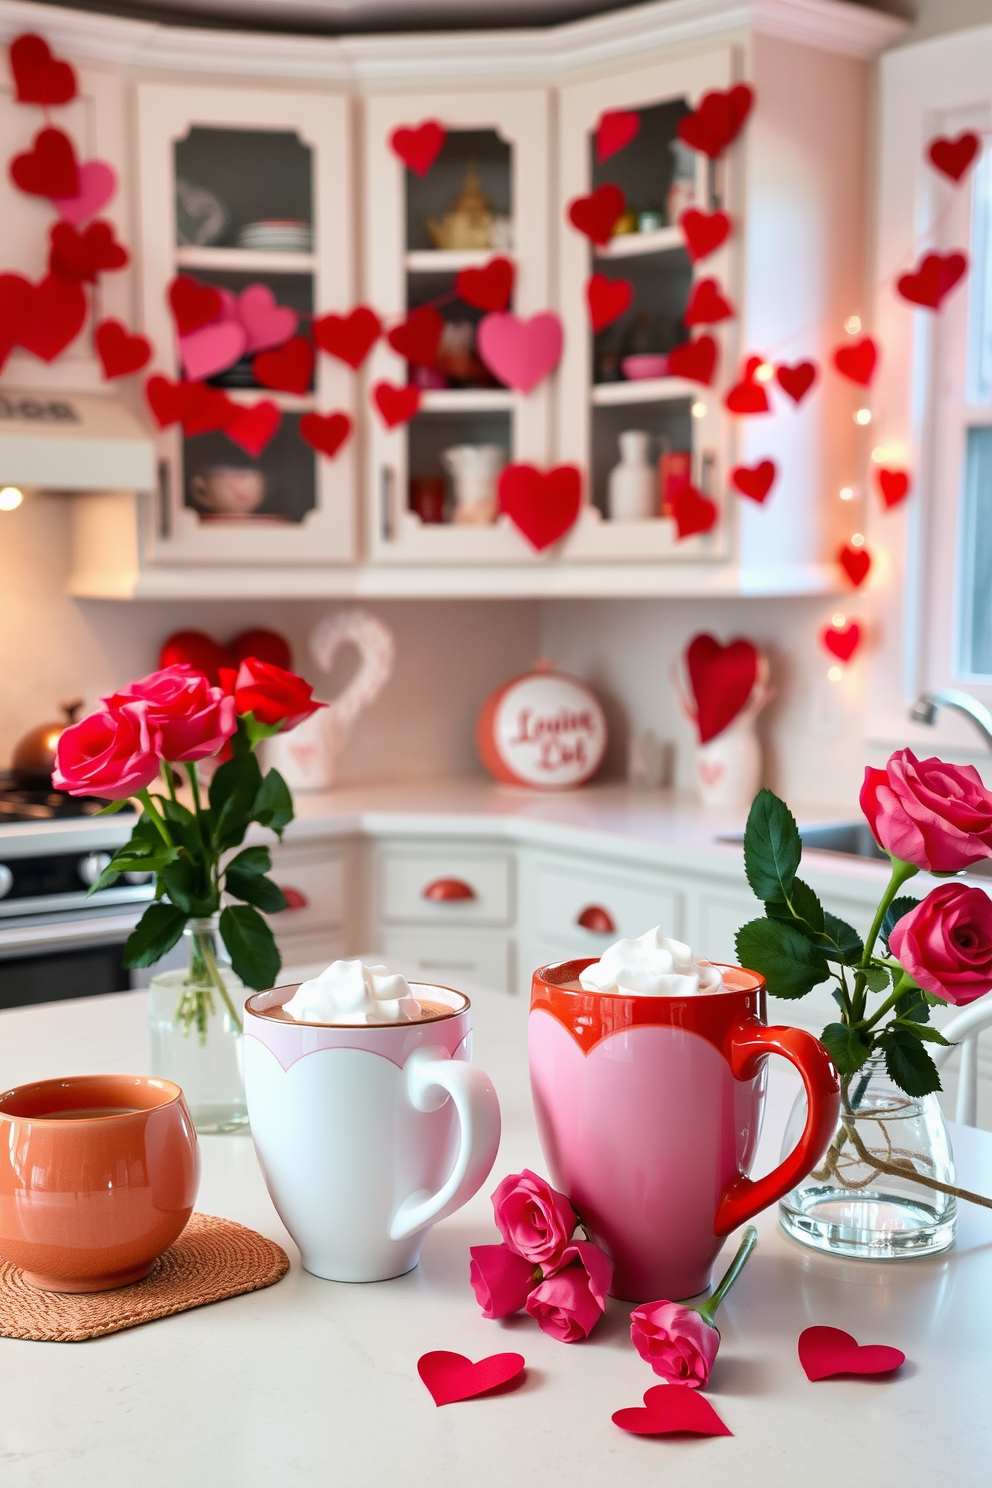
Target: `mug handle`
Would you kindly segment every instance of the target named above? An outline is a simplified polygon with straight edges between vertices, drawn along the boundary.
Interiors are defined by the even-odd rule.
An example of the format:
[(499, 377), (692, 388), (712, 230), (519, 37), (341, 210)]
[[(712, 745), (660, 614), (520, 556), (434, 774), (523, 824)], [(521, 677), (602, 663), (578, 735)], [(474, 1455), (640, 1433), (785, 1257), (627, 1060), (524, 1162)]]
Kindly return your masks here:
[(805, 1127), (793, 1151), (770, 1173), (756, 1181), (741, 1173), (731, 1181), (720, 1201), (714, 1223), (715, 1235), (724, 1236), (785, 1195), (810, 1172), (826, 1151), (835, 1129), (841, 1104), (838, 1076), (826, 1048), (812, 1034), (794, 1027), (777, 1026), (767, 1027), (756, 1022), (740, 1024), (730, 1033), (728, 1056), (733, 1078), (746, 1081), (757, 1075), (760, 1061), (773, 1051), (785, 1057), (798, 1069), (805, 1086), (808, 1107)]
[(459, 1149), (451, 1174), (441, 1188), (430, 1197), (421, 1190), (406, 1198), (395, 1211), (390, 1228), (390, 1240), (399, 1241), (456, 1211), (476, 1193), (491, 1172), (496, 1156), (502, 1131), (498, 1098), (489, 1077), (475, 1065), (452, 1057), (441, 1047), (424, 1047), (415, 1051), (404, 1065), (405, 1091), (410, 1102), (418, 1111), (437, 1111), (449, 1096), (454, 1102), (460, 1126)]

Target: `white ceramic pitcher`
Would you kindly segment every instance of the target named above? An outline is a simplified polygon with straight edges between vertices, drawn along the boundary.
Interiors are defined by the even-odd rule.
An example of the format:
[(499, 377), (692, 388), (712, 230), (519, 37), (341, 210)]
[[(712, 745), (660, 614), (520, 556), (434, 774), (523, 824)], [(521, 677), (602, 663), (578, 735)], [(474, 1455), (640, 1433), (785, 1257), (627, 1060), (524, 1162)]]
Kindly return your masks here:
[(455, 501), (454, 523), (466, 525), (488, 525), (496, 520), (496, 480), (507, 458), (501, 445), (462, 445), (448, 448), (442, 452), (440, 458), (442, 466), (453, 477)]

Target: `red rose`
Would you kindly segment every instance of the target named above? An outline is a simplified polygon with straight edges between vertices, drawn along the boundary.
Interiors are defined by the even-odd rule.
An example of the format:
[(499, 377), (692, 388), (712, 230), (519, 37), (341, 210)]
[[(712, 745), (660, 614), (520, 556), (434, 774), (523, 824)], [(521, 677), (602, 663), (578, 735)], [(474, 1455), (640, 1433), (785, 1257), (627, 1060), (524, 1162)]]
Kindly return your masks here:
[(612, 1264), (604, 1253), (592, 1242), (576, 1242), (566, 1247), (561, 1259), (561, 1268), (540, 1282), (530, 1293), (526, 1302), (526, 1312), (535, 1319), (542, 1330), (563, 1342), (577, 1342), (587, 1337), (605, 1310), (607, 1293), (612, 1277)]
[(281, 731), (288, 731), (326, 704), (312, 699), (312, 687), (296, 674), (250, 656), (242, 662), (234, 684), (234, 696), (235, 708), (238, 715), (251, 713), (257, 722), (268, 727), (279, 726)]
[(666, 1300), (661, 1300), (640, 1305), (631, 1314), (631, 1338), (636, 1350), (657, 1374), (671, 1383), (697, 1388), (707, 1385), (711, 1368), (719, 1347), (720, 1337), (718, 1330), (695, 1310)]
[(486, 1318), (493, 1319), (507, 1316), (518, 1311), (523, 1307), (534, 1284), (535, 1266), (515, 1253), (505, 1244), (470, 1247), (470, 1279), (473, 1290)]
[(913, 910), (898, 921), (889, 936), (889, 948), (905, 971), (925, 990), (953, 1005), (966, 1005), (992, 989), (992, 901), (983, 890), (949, 882), (935, 889)]
[(64, 731), (58, 741), (55, 767), (52, 774), (53, 786), (74, 795), (92, 794), (106, 799), (123, 800), (148, 786), (159, 772), (161, 757), (159, 732), (149, 722), (147, 702), (138, 700), (112, 705), (108, 699), (100, 709)]
[(992, 799), (975, 767), (950, 765), (933, 757), (919, 762), (908, 748), (892, 754), (884, 770), (867, 768), (860, 798), (861, 807), (880, 846), (901, 860), (928, 871), (955, 872), (992, 855)]
[(162, 757), (171, 762), (193, 761), (217, 754), (236, 729), (235, 705), (231, 697), (225, 695), (220, 687), (211, 686), (205, 675), (182, 663), (162, 669), (134, 682), (107, 701), (112, 707), (135, 698), (147, 701), (150, 726), (160, 731)]
[(577, 1224), (577, 1216), (566, 1196), (557, 1192), (544, 1180), (530, 1170), (523, 1170), (520, 1174), (510, 1175), (500, 1182), (492, 1196), (496, 1225), (510, 1249), (534, 1265), (540, 1265), (546, 1272), (557, 1266)]

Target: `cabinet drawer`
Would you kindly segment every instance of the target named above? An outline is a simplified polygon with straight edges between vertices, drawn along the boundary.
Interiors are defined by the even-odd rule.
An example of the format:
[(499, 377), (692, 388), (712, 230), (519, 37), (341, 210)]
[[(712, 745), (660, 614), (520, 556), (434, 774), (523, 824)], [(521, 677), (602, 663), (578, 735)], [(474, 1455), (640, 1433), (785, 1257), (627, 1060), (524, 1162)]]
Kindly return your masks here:
[(538, 934), (543, 941), (550, 937), (572, 955), (595, 955), (616, 939), (636, 937), (655, 926), (660, 926), (664, 934), (680, 939), (684, 932), (684, 895), (673, 886), (650, 876), (584, 869), (578, 870), (546, 861), (538, 866), (536, 878), (536, 909)]
[(475, 986), (506, 992), (512, 990), (512, 967), (511, 944), (507, 937), (484, 931), (441, 931), (387, 928), (378, 935), (382, 958), (389, 967), (395, 965), (409, 975), (416, 975), (426, 981), (456, 989)]
[(344, 922), (346, 901), (345, 860), (342, 854), (329, 854), (325, 849), (288, 847), (274, 850), (271, 877), (290, 899), (290, 907), (270, 917), (275, 935), (303, 933), (322, 928), (339, 926)]
[(390, 921), (409, 921), (436, 924), (507, 924), (511, 917), (512, 895), (512, 865), (509, 855), (497, 853), (469, 853), (440, 850), (413, 853), (383, 852), (378, 859), (378, 886), (381, 918)]

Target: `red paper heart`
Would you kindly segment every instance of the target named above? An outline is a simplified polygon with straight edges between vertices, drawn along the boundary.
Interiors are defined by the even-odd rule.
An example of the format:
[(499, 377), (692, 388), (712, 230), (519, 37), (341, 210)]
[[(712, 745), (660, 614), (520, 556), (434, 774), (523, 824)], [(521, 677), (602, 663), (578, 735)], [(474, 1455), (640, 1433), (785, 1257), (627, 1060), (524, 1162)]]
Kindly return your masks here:
[(937, 137), (930, 143), (927, 153), (930, 160), (936, 169), (955, 182), (959, 182), (973, 161), (980, 147), (980, 142), (977, 136), (969, 131), (961, 134), (955, 138)]
[(707, 257), (724, 243), (730, 235), (732, 223), (728, 214), (722, 211), (707, 213), (691, 207), (680, 218), (679, 225), (684, 235), (690, 260), (694, 263)]
[(668, 355), (668, 372), (670, 376), (676, 376), (699, 382), (707, 386), (711, 384), (716, 365), (718, 348), (716, 340), (707, 333), (695, 339), (688, 341), (672, 349)]
[(415, 126), (401, 126), (393, 130), (389, 137), (389, 144), (394, 153), (416, 176), (424, 178), (445, 144), (446, 137), (445, 126), (435, 119), (428, 119)]
[(94, 340), (105, 380), (135, 373), (143, 368), (152, 356), (152, 343), (143, 335), (130, 335), (123, 323), (111, 318), (102, 321), (95, 329)]
[(777, 474), (777, 469), (773, 460), (765, 458), (752, 468), (742, 465), (735, 467), (731, 472), (730, 479), (735, 488), (744, 495), (761, 505), (771, 489)]
[(724, 399), (725, 407), (731, 412), (738, 415), (759, 415), (770, 411), (770, 405), (764, 384), (755, 381), (755, 373), (762, 364), (762, 358), (753, 356), (747, 359), (743, 378), (729, 390)]
[(417, 1361), (418, 1373), (437, 1406), (453, 1403), (481, 1395), (509, 1382), (525, 1370), (524, 1356), (510, 1352), (491, 1355), (475, 1363), (461, 1354), (445, 1351), (433, 1351), (425, 1354)]
[(835, 349), (833, 355), (834, 364), (838, 372), (849, 380), (863, 386), (870, 385), (877, 362), (877, 346), (870, 337), (865, 337), (860, 342), (841, 346)]
[(855, 588), (859, 587), (867, 577), (871, 566), (871, 558), (866, 548), (862, 547), (856, 548), (844, 543), (838, 552), (837, 560)]
[(260, 352), (253, 358), (252, 366), (255, 379), (265, 387), (302, 395), (309, 389), (314, 367), (314, 350), (309, 340), (302, 336), (295, 336), (281, 347)]
[(231, 420), (237, 407), (222, 391), (208, 387), (201, 383), (184, 381), (172, 382), (160, 375), (154, 375), (147, 380), (145, 387), (146, 398), (159, 426), (163, 428), (177, 422), (181, 423), (184, 433), (188, 436), (223, 430)]
[(710, 633), (700, 633), (690, 641), (685, 654), (687, 672), (696, 708), (696, 720), (700, 743), (705, 744), (724, 731), (748, 703), (754, 689), (758, 672), (758, 650), (747, 638), (736, 638), (724, 646)]
[(809, 1380), (814, 1381), (841, 1374), (865, 1376), (892, 1372), (905, 1362), (905, 1353), (893, 1347), (884, 1345), (858, 1345), (854, 1337), (843, 1330), (826, 1326), (814, 1326), (804, 1330), (798, 1341), (799, 1359)]
[(590, 195), (574, 199), (569, 205), (567, 211), (568, 218), (574, 227), (596, 244), (605, 245), (611, 237), (613, 228), (625, 211), (626, 199), (622, 189), (610, 182), (597, 187)]
[(622, 1409), (614, 1412), (611, 1419), (618, 1427), (632, 1434), (645, 1435), (666, 1435), (676, 1433), (690, 1433), (696, 1435), (733, 1435), (707, 1399), (696, 1389), (686, 1385), (669, 1384), (653, 1386), (643, 1395), (644, 1407)]
[(325, 415), (309, 412), (300, 419), (299, 430), (302, 438), (314, 449), (329, 458), (333, 458), (348, 438), (352, 430), (353, 422), (348, 414), (341, 412), (335, 412)]
[(896, 286), (898, 294), (909, 302), (937, 310), (945, 297), (968, 269), (968, 256), (960, 251), (944, 255), (933, 253), (926, 254), (914, 272), (900, 276)]
[(714, 324), (734, 316), (736, 312), (731, 302), (721, 293), (717, 280), (705, 277), (694, 284), (687, 306), (682, 318), (685, 326), (690, 327), (700, 324)]
[(49, 271), (64, 280), (94, 283), (101, 272), (113, 272), (126, 266), (130, 258), (127, 248), (116, 240), (112, 224), (104, 220), (92, 221), (81, 233), (69, 223), (63, 221), (53, 224), (50, 231)]
[(682, 117), (677, 126), (678, 137), (691, 147), (714, 159), (735, 139), (748, 116), (754, 101), (754, 91), (746, 84), (739, 84), (725, 92), (715, 90), (704, 95), (695, 111)]
[(280, 427), (282, 414), (278, 406), (270, 400), (262, 400), (252, 405), (231, 404), (235, 411), (223, 427), (226, 436), (255, 460), (270, 442)]
[(203, 632), (192, 630), (185, 630), (171, 634), (161, 647), (158, 664), (160, 668), (176, 665), (188, 665), (203, 673), (214, 685), (218, 685), (221, 668), (237, 669), (243, 660), (250, 656), (288, 670), (292, 670), (292, 654), (290, 646), (283, 636), (271, 630), (256, 628), (241, 632), (225, 647)]
[(718, 520), (719, 512), (715, 503), (687, 482), (669, 493), (669, 503), (672, 515), (675, 521), (679, 540), (711, 530)]
[(480, 268), (467, 268), (459, 272), (456, 279), (456, 292), (464, 302), (474, 307), (493, 312), (503, 311), (509, 303), (513, 287), (515, 274), (514, 265), (508, 258), (497, 256)]
[(798, 404), (815, 383), (818, 371), (816, 363), (808, 360), (791, 366), (782, 363), (776, 367), (776, 379), (784, 392)]
[(47, 197), (74, 197), (79, 191), (78, 167), (72, 141), (62, 130), (48, 125), (36, 134), (31, 150), (14, 156), (9, 165), (10, 178), (24, 193)]
[(627, 280), (612, 280), (601, 274), (593, 274), (586, 284), (586, 293), (592, 330), (598, 332), (621, 317), (629, 307), (633, 298), (633, 285)]
[(581, 500), (581, 474), (577, 467), (565, 464), (543, 472), (531, 464), (508, 464), (501, 472), (498, 484), (499, 507), (537, 551), (542, 551), (561, 538), (572, 526), (578, 517)]
[(843, 662), (849, 661), (859, 647), (861, 640), (861, 630), (858, 622), (852, 621), (843, 626), (832, 624), (825, 626), (820, 633), (820, 640), (827, 651)]
[(597, 160), (601, 164), (634, 140), (640, 130), (641, 118), (639, 113), (625, 110), (608, 110), (600, 116), (596, 130), (596, 150)]
[(179, 336), (188, 335), (203, 327), (211, 324), (221, 316), (223, 307), (222, 296), (216, 288), (201, 283), (190, 276), (180, 275), (171, 282), (168, 291), (168, 297)]
[(876, 478), (885, 508), (889, 509), (901, 503), (908, 495), (911, 485), (911, 479), (909, 473), (903, 470), (889, 469), (882, 467), (876, 467)]
[(78, 335), (85, 321), (87, 304), (82, 286), (48, 275), (35, 284), (17, 274), (0, 274), (0, 366), (14, 345), (20, 346), (47, 362), (53, 361)]
[(71, 65), (54, 57), (47, 42), (40, 36), (32, 33), (18, 35), (10, 45), (9, 57), (16, 88), (16, 102), (44, 106), (60, 106), (72, 100), (76, 93), (76, 75)]
[(387, 338), (389, 345), (409, 362), (427, 367), (433, 367), (436, 363), (439, 346), (444, 327), (444, 320), (437, 310), (429, 306), (422, 306), (410, 312), (404, 322), (389, 332)]
[(420, 405), (420, 390), (414, 386), (399, 387), (382, 380), (373, 386), (371, 392), (372, 398), (386, 426), (391, 429), (408, 421), (417, 413)]
[(313, 338), (316, 345), (329, 354), (343, 361), (355, 370), (359, 368), (381, 333), (381, 323), (375, 311), (366, 306), (358, 306), (345, 317), (331, 313), (312, 321), (311, 329)]

